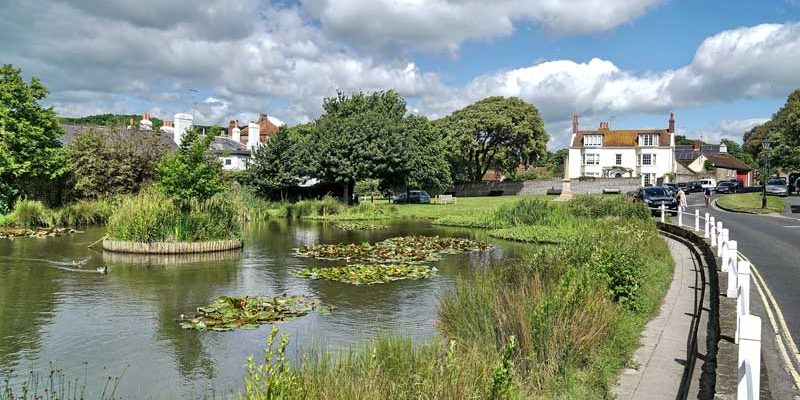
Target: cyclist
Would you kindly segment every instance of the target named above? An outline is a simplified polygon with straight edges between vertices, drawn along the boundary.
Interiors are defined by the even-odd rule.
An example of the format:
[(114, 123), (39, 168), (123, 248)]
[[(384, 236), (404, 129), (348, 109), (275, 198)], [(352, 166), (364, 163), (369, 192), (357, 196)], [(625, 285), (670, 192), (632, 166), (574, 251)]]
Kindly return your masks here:
[(708, 207), (711, 200), (712, 192), (710, 187), (707, 187), (704, 192), (705, 206)]

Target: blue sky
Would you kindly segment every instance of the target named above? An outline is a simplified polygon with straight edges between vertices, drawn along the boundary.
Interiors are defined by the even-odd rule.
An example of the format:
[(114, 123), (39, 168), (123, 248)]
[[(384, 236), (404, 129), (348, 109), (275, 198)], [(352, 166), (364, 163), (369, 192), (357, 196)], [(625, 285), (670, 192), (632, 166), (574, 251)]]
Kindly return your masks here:
[(249, 120), (262, 111), (291, 124), (317, 118), (323, 98), (342, 91), (395, 89), (408, 98), (410, 111), (437, 118), (489, 95), (519, 96), (537, 106), (545, 120), (553, 149), (566, 145), (569, 137), (571, 113), (580, 112), (583, 127), (611, 120), (611, 128), (665, 127), (670, 110), (676, 113), (678, 132), (712, 141), (725, 137), (739, 139), (744, 131), (765, 120), (781, 106), (790, 92), (800, 87), (800, 3), (795, 0), (747, 1), (632, 0), (493, 0), (357, 0), (241, 1), (208, 0), (199, 8), (193, 0), (60, 0), (29, 0), (0, 15), (0, 59), (21, 67), (26, 75), (38, 75), (52, 91), (48, 101), (62, 115), (76, 116), (107, 112), (150, 114), (168, 119), (172, 113), (189, 110), (196, 101), (199, 122), (225, 124), (230, 119)]

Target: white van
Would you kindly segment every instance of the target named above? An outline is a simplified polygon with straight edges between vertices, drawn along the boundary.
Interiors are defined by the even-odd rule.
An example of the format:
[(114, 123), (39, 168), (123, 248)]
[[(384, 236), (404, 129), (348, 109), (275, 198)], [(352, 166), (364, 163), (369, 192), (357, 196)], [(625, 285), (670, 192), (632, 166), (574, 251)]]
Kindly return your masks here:
[(702, 189), (704, 190), (709, 187), (712, 191), (716, 189), (717, 185), (715, 179), (701, 179), (700, 181)]

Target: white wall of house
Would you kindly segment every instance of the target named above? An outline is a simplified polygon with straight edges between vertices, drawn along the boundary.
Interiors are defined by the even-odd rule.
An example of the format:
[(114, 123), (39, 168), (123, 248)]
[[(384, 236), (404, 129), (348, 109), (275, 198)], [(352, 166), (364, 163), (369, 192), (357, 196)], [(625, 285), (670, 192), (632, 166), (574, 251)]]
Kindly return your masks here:
[(238, 171), (245, 170), (248, 162), (249, 162), (249, 156), (239, 155), (226, 155), (224, 156), (220, 156), (219, 159), (223, 166), (224, 170)]
[[(640, 147), (573, 147), (569, 149), (568, 170), (568, 177), (573, 180), (582, 177), (610, 177), (603, 175), (611, 169), (619, 167), (632, 170), (631, 177), (642, 177), (642, 185), (647, 178), (648, 183), (654, 184), (659, 178), (669, 182), (668, 174), (675, 173), (674, 151), (672, 147), (665, 146), (661, 147)], [(649, 165), (639, 161), (644, 154), (643, 161), (651, 160)], [(630, 176), (626, 172), (622, 177)], [(618, 155), (621, 162), (617, 163)]]

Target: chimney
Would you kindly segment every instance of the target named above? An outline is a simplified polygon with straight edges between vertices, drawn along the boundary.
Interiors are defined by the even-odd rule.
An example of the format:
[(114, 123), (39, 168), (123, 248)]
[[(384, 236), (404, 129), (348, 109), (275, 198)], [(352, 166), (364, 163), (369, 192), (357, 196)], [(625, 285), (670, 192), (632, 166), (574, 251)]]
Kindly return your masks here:
[(608, 122), (600, 122), (599, 130), (601, 131), (605, 131), (609, 130)]
[(241, 142), (241, 131), (239, 127), (238, 120), (233, 120), (229, 122), (229, 125), (230, 139), (235, 142), (240, 144)]
[(722, 153), (727, 153), (727, 146), (724, 142), (720, 142), (719, 152)]
[(248, 125), (248, 137), (247, 148), (251, 150), (259, 145), (260, 139), (260, 127), (258, 123), (251, 121)]
[(579, 124), (579, 117), (577, 113), (574, 113), (572, 119), (572, 130), (573, 134), (576, 134), (578, 130)]
[(174, 115), (173, 139), (176, 144), (180, 145), (182, 140), (183, 136), (187, 130), (191, 128), (193, 123), (193, 117), (191, 114), (183, 113), (178, 113)]
[(702, 142), (698, 139), (696, 139), (693, 143), (693, 149), (694, 151), (698, 151), (701, 150)]
[(153, 126), (152, 122), (151, 122), (149, 117), (149, 113), (142, 113), (142, 118), (139, 125), (140, 130), (152, 130)]
[(172, 121), (167, 120), (166, 119), (160, 129), (162, 133), (174, 134), (174, 129), (172, 123)]
[(674, 112), (671, 112), (670, 115), (668, 132), (670, 133), (674, 133), (675, 131), (675, 125)]
[(129, 125), (128, 123), (127, 129), (134, 129), (135, 125), (134, 119), (132, 118), (129, 119)]

